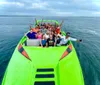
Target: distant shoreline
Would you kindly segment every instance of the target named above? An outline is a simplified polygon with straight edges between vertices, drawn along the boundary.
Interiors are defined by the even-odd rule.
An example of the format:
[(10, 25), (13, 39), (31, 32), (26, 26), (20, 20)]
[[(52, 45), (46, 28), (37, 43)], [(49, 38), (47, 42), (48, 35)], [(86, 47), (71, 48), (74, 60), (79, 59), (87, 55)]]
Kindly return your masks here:
[(38, 16), (28, 15), (0, 15), (0, 17), (36, 17)]
[(38, 15), (0, 15), (0, 17), (91, 17), (89, 18), (93, 17), (91, 18), (96, 17), (100, 17), (100, 16), (47, 16), (43, 15), (45, 16), (40, 15), (42, 16)]

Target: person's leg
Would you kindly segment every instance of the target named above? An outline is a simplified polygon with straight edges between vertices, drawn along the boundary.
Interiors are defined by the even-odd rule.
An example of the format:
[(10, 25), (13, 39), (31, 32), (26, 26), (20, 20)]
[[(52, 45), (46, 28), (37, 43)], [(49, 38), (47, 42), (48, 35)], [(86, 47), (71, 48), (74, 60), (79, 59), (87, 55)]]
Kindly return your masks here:
[(59, 44), (61, 40), (60, 37), (58, 40), (57, 38), (57, 43), (55, 44)]

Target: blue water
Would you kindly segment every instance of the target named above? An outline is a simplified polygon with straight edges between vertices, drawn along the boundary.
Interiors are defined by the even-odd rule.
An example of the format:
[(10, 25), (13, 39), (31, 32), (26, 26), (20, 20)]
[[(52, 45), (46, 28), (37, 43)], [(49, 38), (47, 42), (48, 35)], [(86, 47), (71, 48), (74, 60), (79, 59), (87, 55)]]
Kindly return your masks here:
[[(64, 19), (64, 25), (63, 23), (62, 29), (67, 32), (70, 32), (72, 37), (75, 37), (79, 39), (82, 39), (83, 41), (82, 43), (78, 43), (74, 42), (73, 43), (76, 49), (78, 56), (82, 69), (84, 77), (85, 83), (85, 85), (100, 85), (100, 51), (100, 17), (36, 17), (38, 19), (54, 19), (59, 21), (60, 23), (62, 19), (63, 21)], [(3, 76), (10, 59), (13, 52), (20, 39), (21, 39), (25, 32), (29, 29), (29, 25), (34, 25), (34, 19), (35, 17), (30, 16), (12, 16), (14, 17), (8, 16), (0, 16), (0, 83), (1, 83)]]

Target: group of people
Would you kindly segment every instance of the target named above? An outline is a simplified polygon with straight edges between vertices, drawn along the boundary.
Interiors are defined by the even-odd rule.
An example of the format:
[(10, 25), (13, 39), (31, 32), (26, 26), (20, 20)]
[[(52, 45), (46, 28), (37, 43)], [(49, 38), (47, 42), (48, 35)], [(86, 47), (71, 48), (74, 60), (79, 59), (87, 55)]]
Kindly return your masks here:
[(61, 33), (61, 28), (63, 21), (62, 22), (60, 25), (56, 24), (55, 25), (53, 24), (48, 23), (44, 23), (40, 25), (41, 24), (36, 25), (35, 29), (34, 27), (33, 29), (30, 25), (30, 30), (26, 35), (28, 39), (39, 39), (40, 41), (40, 45), (41, 47), (56, 46), (67, 45), (67, 44), (69, 40), (74, 41), (80, 42), (82, 40), (78, 40), (74, 38), (72, 38), (70, 37), (70, 33), (68, 32), (67, 31), (66, 36)]

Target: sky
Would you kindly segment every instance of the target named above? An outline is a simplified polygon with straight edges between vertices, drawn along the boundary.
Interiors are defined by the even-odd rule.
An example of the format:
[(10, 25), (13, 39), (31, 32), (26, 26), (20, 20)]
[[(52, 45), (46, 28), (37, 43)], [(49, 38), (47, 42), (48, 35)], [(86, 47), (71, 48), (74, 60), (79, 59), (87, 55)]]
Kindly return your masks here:
[(100, 0), (0, 0), (0, 15), (38, 15), (43, 16), (41, 15), (48, 16), (100, 16)]

